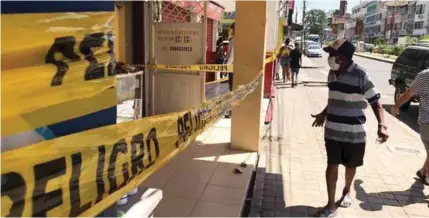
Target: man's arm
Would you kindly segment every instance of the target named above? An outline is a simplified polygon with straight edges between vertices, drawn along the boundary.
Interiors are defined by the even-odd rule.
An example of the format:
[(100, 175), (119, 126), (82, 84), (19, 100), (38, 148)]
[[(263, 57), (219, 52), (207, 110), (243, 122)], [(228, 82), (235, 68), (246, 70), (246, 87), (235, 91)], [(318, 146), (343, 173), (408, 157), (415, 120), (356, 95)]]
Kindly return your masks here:
[(385, 125), (384, 118), (384, 111), (382, 107), (382, 105), (379, 101), (381, 97), (380, 92), (377, 90), (367, 74), (366, 74), (364, 78), (364, 88), (363, 86), (364, 95), (371, 107), (375, 115), (378, 122), (378, 129), (377, 134), (378, 136), (381, 140), (381, 142), (385, 142), (388, 138), (389, 136), (387, 132), (387, 126)]
[(328, 107), (327, 105), (322, 112), (319, 114), (327, 115), (327, 111)]
[(395, 115), (399, 114), (399, 108), (404, 104), (410, 100), (414, 95), (420, 93), (422, 89), (423, 91), (424, 86), (422, 78), (422, 74), (419, 73), (416, 77), (411, 85), (399, 98), (395, 104), (392, 108), (392, 114)]
[(375, 115), (378, 122), (379, 126), (386, 127), (385, 125), (384, 118), (384, 111), (382, 105), (379, 101), (377, 101), (373, 103), (372, 102), (371, 107)]
[(404, 104), (410, 100), (415, 94), (413, 90), (409, 88), (410, 89), (408, 89), (402, 94), (393, 107), (398, 108), (399, 108)]

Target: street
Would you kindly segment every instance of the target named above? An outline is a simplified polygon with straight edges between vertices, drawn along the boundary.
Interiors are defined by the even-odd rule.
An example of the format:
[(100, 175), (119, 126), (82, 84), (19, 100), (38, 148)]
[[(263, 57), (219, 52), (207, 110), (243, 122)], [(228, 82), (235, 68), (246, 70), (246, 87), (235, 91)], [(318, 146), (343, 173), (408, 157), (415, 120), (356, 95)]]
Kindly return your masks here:
[[(375, 85), (380, 91), (382, 95), (382, 102), (385, 109), (389, 112), (391, 107), (394, 103), (394, 94), (395, 88), (387, 83), (389, 78), (390, 80), (390, 75), (393, 64), (384, 62), (356, 56), (353, 57), (354, 61), (358, 64), (366, 69), (369, 74)], [(314, 61), (319, 68), (309, 69), (305, 69), (311, 79), (317, 81), (326, 81), (329, 70), (328, 62), (327, 61), (328, 55), (324, 52), (322, 58), (310, 58), (310, 60)], [(400, 120), (418, 133), (418, 125), (417, 121), (418, 113), (418, 104), (413, 103), (408, 111), (403, 111), (398, 119)]]

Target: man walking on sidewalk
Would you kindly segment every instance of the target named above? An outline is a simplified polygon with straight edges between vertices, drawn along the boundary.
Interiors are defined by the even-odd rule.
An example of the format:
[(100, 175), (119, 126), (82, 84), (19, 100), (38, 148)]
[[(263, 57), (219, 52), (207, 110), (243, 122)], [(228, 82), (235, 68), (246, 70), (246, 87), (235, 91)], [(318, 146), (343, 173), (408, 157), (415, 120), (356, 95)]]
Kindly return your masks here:
[(298, 76), (300, 66), (301, 68), (302, 59), (301, 61), (302, 55), (298, 48), (299, 48), (299, 43), (296, 42), (295, 45), (294, 49), (290, 52), (290, 68), (292, 75), (292, 88), (296, 87), (298, 84)]
[[(225, 64), (233, 64), (234, 60), (234, 44), (235, 36), (234, 38), (235, 32), (235, 23), (232, 23), (230, 27), (232, 36), (229, 40), (228, 48), (227, 53), (225, 58), (226, 60)], [(229, 90), (232, 91), (233, 77), (233, 73), (231, 72), (227, 74), (229, 75), (228, 76)]]
[(427, 153), (426, 160), (421, 169), (417, 171), (417, 175), (422, 183), (429, 186), (429, 70), (424, 70), (418, 74), (411, 85), (398, 100), (391, 110), (393, 115), (399, 115), (399, 108), (405, 103), (409, 101), (415, 94), (419, 94), (420, 97), (418, 121), (420, 130), (420, 135), (424, 145)]
[(323, 49), (330, 54), (329, 61), (331, 70), (328, 76), (328, 86), (329, 90), (328, 105), (320, 114), (312, 115), (315, 119), (313, 126), (323, 126), (326, 119), (325, 132), (325, 144), (327, 153), (328, 165), (326, 171), (326, 179), (328, 195), (328, 204), (322, 209), (320, 217), (332, 217), (336, 216), (335, 194), (338, 175), (338, 166), (341, 164), (346, 167), (345, 176), (345, 186), (342, 192), (342, 196), (339, 202), (341, 207), (349, 207), (351, 204), (350, 189), (356, 172), (356, 168), (363, 165), (366, 141), (365, 110), (367, 106), (367, 101), (371, 106), (373, 111), (378, 121), (378, 135), (380, 142), (385, 142), (388, 138), (387, 128), (384, 123), (384, 117), (382, 105), (379, 102), (380, 94), (374, 86), (365, 69), (353, 62), (352, 59), (355, 49), (351, 43), (345, 40), (337, 40), (330, 46)]

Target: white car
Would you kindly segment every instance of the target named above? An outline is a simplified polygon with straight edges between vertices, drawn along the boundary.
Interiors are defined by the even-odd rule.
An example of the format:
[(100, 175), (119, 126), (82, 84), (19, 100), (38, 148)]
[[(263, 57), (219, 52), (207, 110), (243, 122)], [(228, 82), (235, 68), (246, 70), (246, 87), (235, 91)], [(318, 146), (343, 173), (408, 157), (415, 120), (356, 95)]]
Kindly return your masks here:
[(320, 46), (318, 45), (311, 44), (313, 45), (309, 45), (306, 50), (306, 55), (309, 57), (322, 57), (322, 52), (323, 52)]

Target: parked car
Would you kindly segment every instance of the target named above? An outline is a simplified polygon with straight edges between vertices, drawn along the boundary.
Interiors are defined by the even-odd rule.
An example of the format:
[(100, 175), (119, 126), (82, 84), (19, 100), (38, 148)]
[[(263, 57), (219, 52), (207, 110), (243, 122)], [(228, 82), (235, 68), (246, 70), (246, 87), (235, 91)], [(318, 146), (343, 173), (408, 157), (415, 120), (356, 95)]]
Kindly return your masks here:
[(315, 42), (307, 40), (305, 40), (304, 42), (303, 49), (304, 47), (303, 52), (306, 56), (307, 49), (309, 45), (316, 44)]
[(310, 44), (306, 49), (306, 53), (305, 51), (306, 56), (311, 57), (322, 57), (322, 50), (320, 46), (315, 44)]
[[(409, 46), (401, 53), (395, 62), (392, 67), (391, 75), (391, 79), (389, 79), (389, 84), (395, 87), (394, 101), (396, 102), (399, 98), (411, 84), (419, 72), (425, 69), (429, 68), (429, 47), (415, 46)], [(408, 102), (404, 104), (401, 108), (405, 110), (409, 108), (411, 102), (418, 102), (420, 96), (416, 95)]]

